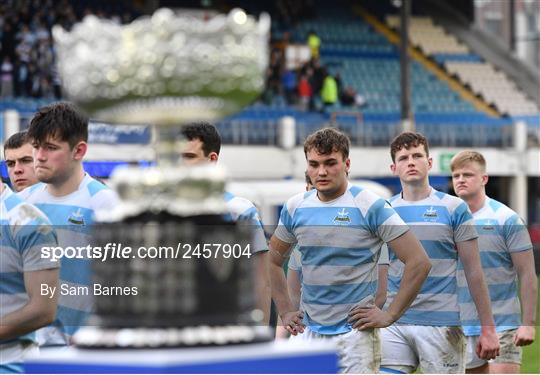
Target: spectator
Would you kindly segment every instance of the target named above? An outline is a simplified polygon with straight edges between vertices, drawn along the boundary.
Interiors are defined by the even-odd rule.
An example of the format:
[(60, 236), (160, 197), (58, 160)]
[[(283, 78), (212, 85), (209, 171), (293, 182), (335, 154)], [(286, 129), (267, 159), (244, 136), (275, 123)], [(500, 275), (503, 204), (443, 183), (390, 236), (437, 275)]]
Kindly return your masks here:
[(282, 82), (285, 94), (287, 104), (292, 105), (296, 104), (297, 97), (296, 93), (297, 89), (297, 78), (295, 70), (287, 70), (284, 74), (282, 78)]
[(349, 86), (348, 86), (341, 92), (340, 97), (340, 101), (342, 105), (347, 106), (355, 106), (359, 108), (363, 107), (366, 103), (365, 99), (362, 95), (358, 94), (356, 90), (353, 88)]
[(281, 83), (282, 67), (282, 61), (280, 52), (277, 50), (273, 50), (271, 54), (269, 67), (267, 71), (266, 82), (266, 88), (263, 100), (269, 104), (273, 101), (273, 98), (277, 95), (281, 95), (282, 91)]
[(275, 2), (276, 12), (276, 17), (277, 22), (283, 29), (287, 30), (294, 26), (301, 20), (309, 17), (314, 15), (315, 11), (313, 2), (310, 0), (279, 0)]
[(2, 98), (14, 96), (13, 95), (14, 68), (9, 57), (5, 56), (3, 60), (1, 67), (1, 96)]
[[(128, 22), (133, 19), (134, 9), (130, 2), (99, 2), (99, 6), (106, 8), (97, 10), (93, 4), (86, 9), (82, 8), (80, 3), (66, 0), (58, 1), (48, 0), (34, 1), (9, 1), (10, 7), (0, 6), (0, 28), (1, 44), (0, 61), (8, 55), (13, 66), (13, 93), (17, 96), (32, 96), (37, 98), (45, 96), (52, 96), (51, 91), (58, 100), (60, 93), (59, 79), (54, 71), (55, 54), (50, 30), (53, 25), (57, 24), (68, 30), (86, 14), (94, 14), (104, 17), (112, 17), (119, 22), (122, 13), (122, 21)], [(75, 4), (75, 9), (71, 4)]]
[(298, 84), (298, 95), (300, 99), (300, 105), (303, 110), (310, 108), (311, 110), (311, 106), (313, 93), (311, 85), (309, 81), (307, 73), (303, 73), (305, 74), (301, 74)]
[(343, 85), (343, 81), (339, 72), (337, 72), (334, 77), (334, 78), (336, 82), (338, 92), (338, 96), (342, 96), (341, 95), (344, 89)]
[(312, 58), (316, 58), (318, 59), (320, 55), (320, 49), (321, 41), (319, 37), (315, 32), (315, 31), (311, 30), (308, 34), (307, 43), (311, 51), (311, 54)]
[(39, 97), (41, 97), (49, 99), (53, 99), (54, 97), (53, 88), (48, 77), (46, 76), (42, 76), (40, 77), (39, 86)]
[(24, 24), (20, 32), (16, 34), (16, 38), (17, 42), (23, 44), (27, 44), (28, 46), (32, 46), (36, 41), (37, 39), (34, 33), (32, 32), (27, 24)]
[(52, 73), (51, 71), (52, 77), (52, 84), (53, 88), (54, 96), (56, 99), (60, 99), (62, 97), (61, 86), (61, 81), (56, 64), (53, 64)]
[(36, 31), (36, 36), (38, 41), (48, 41), (50, 36), (49, 32), (47, 29), (45, 25), (42, 21), (38, 20), (38, 25)]
[(365, 105), (365, 99), (362, 95), (358, 94), (354, 88), (350, 86), (344, 86), (343, 81), (339, 72), (335, 76), (335, 80), (336, 82), (339, 101), (343, 106), (348, 106), (361, 107)]
[(310, 82), (314, 93), (318, 93), (321, 91), (326, 72), (325, 68), (321, 66), (318, 58), (312, 58), (308, 64), (308, 65), (312, 70), (313, 74), (312, 74)]
[(29, 96), (30, 90), (30, 76), (29, 67), (27, 63), (23, 61), (17, 60), (15, 68), (15, 96)]
[(1, 36), (1, 40), (2, 52), (4, 56), (9, 56), (14, 59), (15, 54), (16, 42), (15, 37), (15, 33), (12, 25), (6, 17), (2, 30)]
[(338, 102), (338, 93), (336, 81), (334, 77), (327, 72), (326, 68), (324, 68), (323, 73), (325, 77), (323, 81), (323, 85), (321, 91), (321, 97), (323, 104), (326, 108), (330, 107), (334, 105)]
[(31, 46), (25, 43), (22, 43), (17, 45), (16, 50), (16, 54), (21, 61), (27, 63), (29, 63), (31, 59)]

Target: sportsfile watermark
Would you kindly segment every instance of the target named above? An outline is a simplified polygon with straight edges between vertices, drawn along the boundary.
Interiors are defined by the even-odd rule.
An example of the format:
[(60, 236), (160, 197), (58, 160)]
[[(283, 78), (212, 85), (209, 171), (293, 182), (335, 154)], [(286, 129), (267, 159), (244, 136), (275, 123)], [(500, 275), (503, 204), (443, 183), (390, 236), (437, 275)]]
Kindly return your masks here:
[[(112, 325), (127, 324), (132, 327), (147, 324), (149, 316), (162, 326), (178, 326), (179, 318), (186, 325), (221, 321), (220, 313), (236, 316), (253, 310), (261, 294), (254, 287), (263, 276), (256, 264), (263, 259), (282, 262), (292, 276), (295, 270), (302, 275), (297, 294), (288, 295), (300, 313), (304, 305), (319, 305), (325, 308), (311, 310), (309, 318), (331, 325), (325, 318), (328, 311), (341, 318), (345, 328), (354, 326), (356, 317), (349, 312), (360, 306), (385, 306), (376, 298), (378, 268), (389, 264), (388, 289), (382, 291), (388, 305), (392, 303), (401, 285), (404, 265), (395, 253), (391, 242), (410, 230), (419, 240), (431, 263), (431, 269), (416, 300), (434, 307), (440, 314), (421, 315), (413, 306), (406, 311), (403, 320), (419, 319), (427, 324), (437, 324), (440, 316), (464, 325), (479, 326), (477, 314), (464, 270), (458, 266), (459, 255), (455, 243), (477, 238), (481, 254), (491, 244), (504, 237), (513, 250), (531, 249), (526, 226), (522, 225), (500, 225), (492, 220), (472, 225), (468, 222), (456, 226), (439, 224), (446, 216), (427, 206), (422, 215), (426, 224), (405, 226), (379, 225), (374, 219), (365, 226), (356, 225), (354, 212), (340, 209), (328, 217), (329, 225), (310, 225), (310, 216), (307, 225), (281, 225), (263, 228), (267, 235), (273, 233), (284, 242), (291, 243), (289, 251), (278, 252), (274, 249), (267, 252), (269, 245), (263, 233), (256, 238), (260, 226), (206, 225), (191, 221), (176, 223), (143, 223), (133, 222), (92, 226), (56, 226), (49, 228), (49, 233), (56, 232), (47, 242), (39, 236), (47, 232), (43, 227), (15, 226), (3, 228), (14, 239), (25, 238), (13, 244), (28, 244), (25, 250), (33, 255), (24, 259), (36, 268), (45, 269), (60, 268), (58, 280), (51, 282), (40, 280), (36, 285), (41, 295), (51, 300), (58, 296), (58, 304), (75, 312), (63, 320), (66, 325), (79, 326), (94, 324), (94, 320), (81, 320), (82, 313), (111, 318)], [(485, 267), (484, 278), (491, 292), (506, 298), (514, 279), (510, 274), (491, 271), (497, 268)], [(1, 259), (5, 269), (10, 266), (11, 253), (6, 251)], [(389, 239), (383, 258), (382, 238)], [(520, 315), (514, 314), (511, 321), (519, 325)], [(512, 289), (512, 297), (520, 292)], [(506, 320), (513, 310), (504, 314)], [(377, 236), (381, 241), (370, 241)], [(493, 261), (485, 256), (481, 260)]]
[(69, 246), (65, 247), (57, 246), (45, 246), (41, 248), (41, 259), (49, 259), (52, 263), (62, 259), (93, 259), (104, 262), (110, 259), (133, 259), (137, 258), (144, 259), (202, 259), (233, 258), (237, 259), (243, 257), (250, 258), (252, 253), (250, 244), (230, 243), (199, 243), (195, 244), (185, 243), (179, 243), (175, 246), (144, 246), (136, 247), (126, 246), (121, 243), (108, 243), (103, 246), (94, 246), (90, 245), (82, 246)]

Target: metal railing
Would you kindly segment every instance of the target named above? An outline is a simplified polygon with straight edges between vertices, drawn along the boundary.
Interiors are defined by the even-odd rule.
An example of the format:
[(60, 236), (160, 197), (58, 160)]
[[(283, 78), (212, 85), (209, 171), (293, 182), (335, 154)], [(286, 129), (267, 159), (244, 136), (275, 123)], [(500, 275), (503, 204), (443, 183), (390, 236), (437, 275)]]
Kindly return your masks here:
[[(487, 147), (510, 148), (514, 145), (513, 125), (486, 125), (476, 124), (472, 125), (462, 124), (426, 124), (418, 123), (415, 128), (428, 138), (432, 147)], [(314, 123), (301, 120), (296, 121), (296, 144), (301, 145), (307, 136), (318, 129), (329, 126), (337, 127), (349, 136), (353, 146), (376, 147), (385, 147), (389, 145), (395, 136), (401, 132), (401, 124), (397, 122), (363, 122), (361, 117), (355, 115), (345, 121), (347, 116), (339, 115), (330, 117), (329, 122)], [(222, 135), (223, 143), (227, 144), (250, 145), (278, 145), (278, 126), (279, 120), (231, 120), (218, 124), (218, 129)], [(533, 129), (529, 129), (528, 138), (529, 147), (540, 147), (540, 134), (536, 134)]]

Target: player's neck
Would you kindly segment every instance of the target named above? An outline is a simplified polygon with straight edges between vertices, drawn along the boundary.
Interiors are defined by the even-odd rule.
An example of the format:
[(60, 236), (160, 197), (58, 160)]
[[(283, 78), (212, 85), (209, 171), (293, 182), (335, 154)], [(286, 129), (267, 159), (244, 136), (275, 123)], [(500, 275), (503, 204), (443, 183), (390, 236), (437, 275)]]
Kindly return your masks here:
[(420, 184), (402, 184), (402, 199), (408, 201), (419, 201), (428, 198), (431, 193), (431, 188), (427, 180)]
[(347, 190), (348, 185), (346, 182), (346, 184), (342, 186), (339, 190), (331, 193), (322, 193), (321, 191), (317, 191), (317, 195), (318, 199), (322, 202), (329, 202), (334, 200), (342, 196)]
[(47, 184), (47, 191), (52, 195), (56, 197), (62, 197), (70, 194), (76, 191), (79, 187), (81, 183), (85, 176), (85, 172), (80, 164), (76, 169), (75, 172), (70, 175), (68, 179), (60, 183), (51, 183)]
[(2, 194), (4, 190), (4, 183), (0, 182), (0, 194)]
[(477, 194), (473, 196), (466, 199), (464, 199), (468, 206), (471, 212), (474, 213), (478, 211), (483, 207), (485, 203), (486, 197), (485, 191), (482, 191)]

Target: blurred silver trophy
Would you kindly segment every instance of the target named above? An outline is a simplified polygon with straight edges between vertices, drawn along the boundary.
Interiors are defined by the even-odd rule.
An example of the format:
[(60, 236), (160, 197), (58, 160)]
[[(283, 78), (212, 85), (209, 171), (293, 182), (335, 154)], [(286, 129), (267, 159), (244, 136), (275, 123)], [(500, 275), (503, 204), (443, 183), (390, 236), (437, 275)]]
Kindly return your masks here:
[[(143, 169), (129, 167), (113, 173), (110, 184), (123, 199), (120, 206), (99, 216), (93, 240), (99, 245), (114, 243), (137, 248), (141, 246), (177, 249), (178, 244), (230, 243), (247, 244), (251, 238), (250, 227), (224, 222), (225, 204), (224, 198), (225, 174), (216, 167), (187, 168), (179, 164), (181, 141), (179, 137), (181, 125), (195, 120), (215, 120), (236, 112), (255, 100), (263, 89), (268, 58), (269, 16), (264, 14), (257, 20), (238, 9), (206, 21), (176, 14), (171, 9), (159, 9), (150, 17), (141, 18), (125, 26), (89, 15), (69, 32), (58, 26), (52, 29), (58, 56), (58, 66), (65, 94), (94, 118), (109, 123), (151, 124), (156, 126), (157, 166)], [(111, 259), (93, 263), (94, 282), (121, 287), (137, 287), (137, 295), (96, 297), (93, 325), (80, 329), (73, 339), (82, 347), (164, 347), (226, 344), (258, 341), (270, 339), (268, 327), (261, 326), (262, 313), (254, 305), (253, 263), (246, 257), (185, 257), (185, 251), (181, 251), (172, 259), (154, 258)]]

